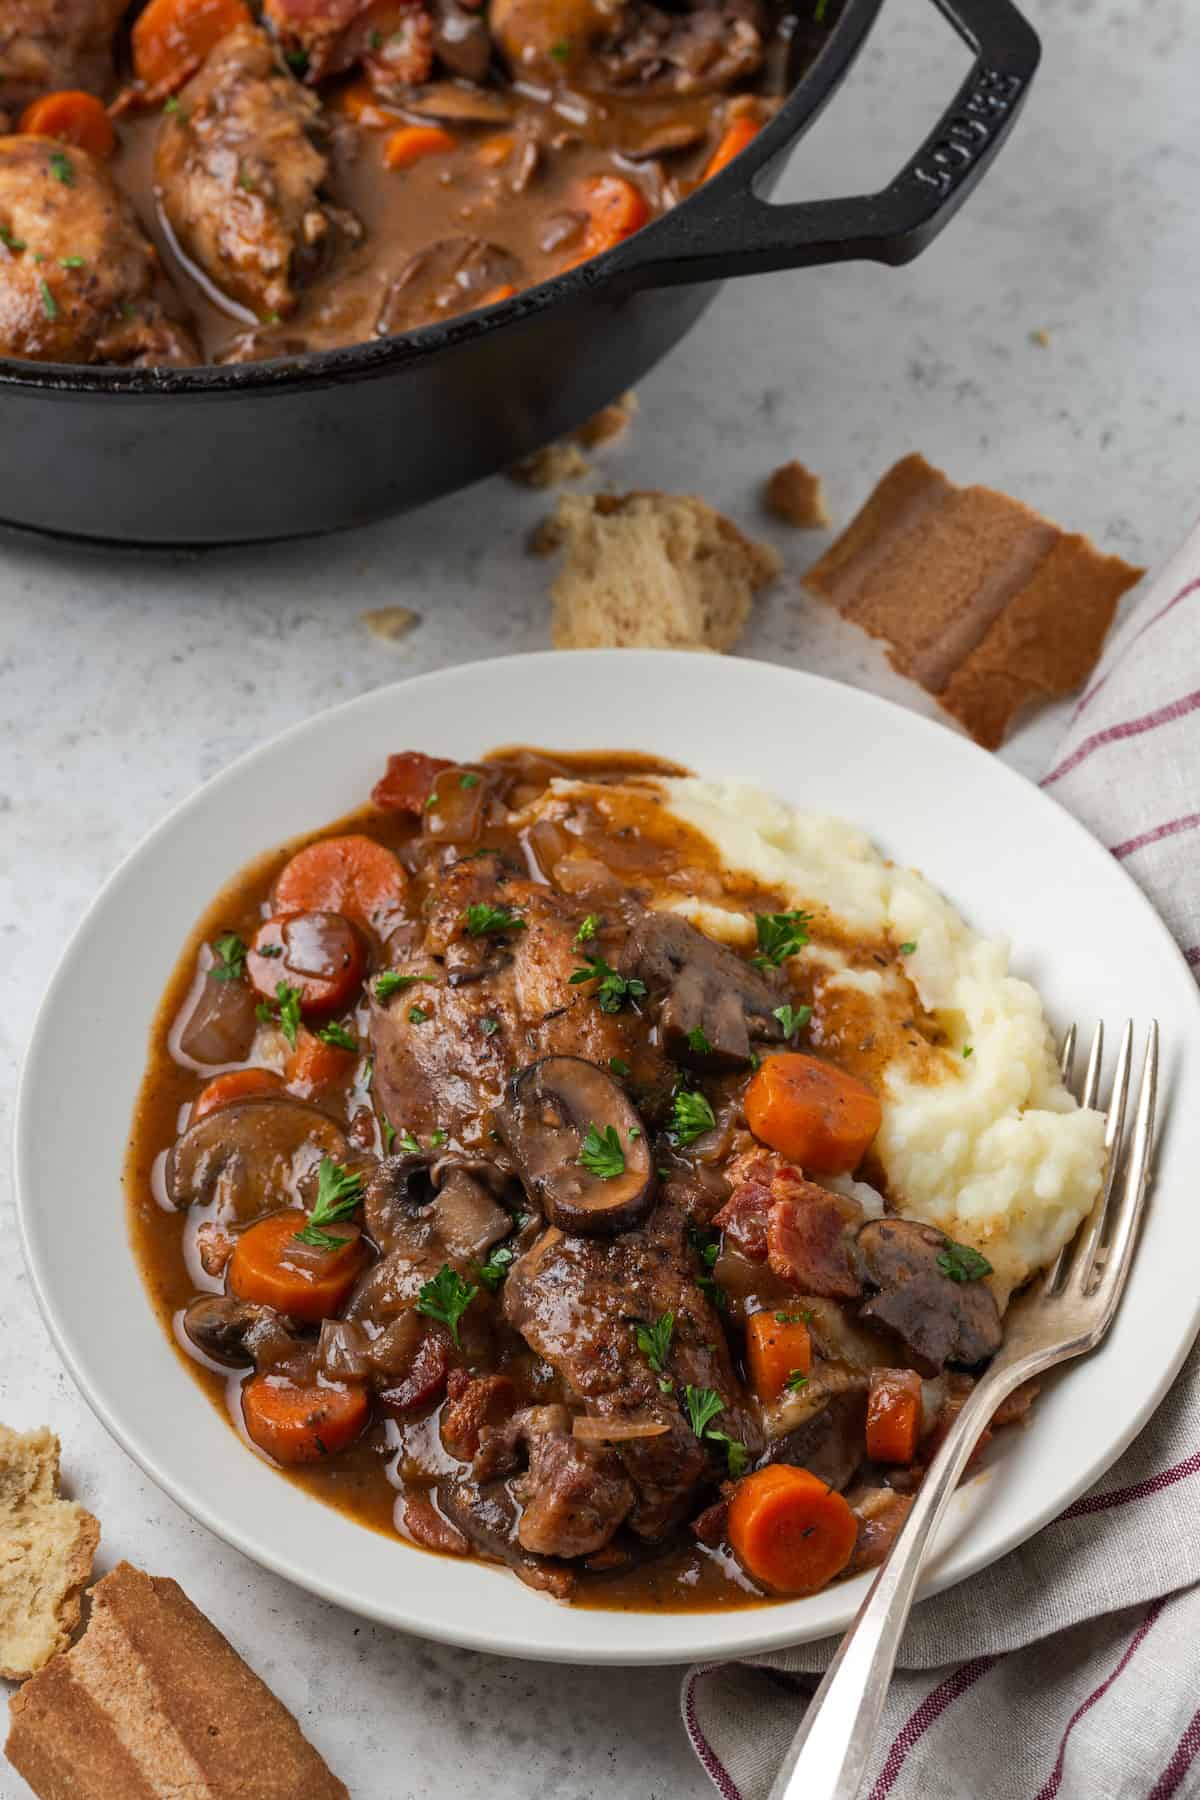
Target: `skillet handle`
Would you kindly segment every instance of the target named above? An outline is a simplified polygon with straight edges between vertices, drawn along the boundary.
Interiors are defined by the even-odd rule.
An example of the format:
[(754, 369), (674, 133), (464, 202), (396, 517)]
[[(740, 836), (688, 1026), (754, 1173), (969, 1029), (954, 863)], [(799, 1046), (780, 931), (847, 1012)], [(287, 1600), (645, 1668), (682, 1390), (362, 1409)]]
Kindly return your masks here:
[[(851, 260), (871, 260), (900, 266), (916, 257), (946, 225), (988, 167), (1013, 126), (1042, 54), (1038, 36), (1010, 0), (934, 0), (935, 5), (975, 53), (976, 59), (967, 79), (917, 152), (888, 187), (872, 195), (775, 205), (760, 198), (739, 174), (739, 165), (754, 158), (755, 145), (646, 234), (645, 261), (637, 257), (638, 233), (614, 257), (616, 280), (623, 274), (636, 286), (672, 285)], [(767, 143), (750, 180), (772, 159)]]

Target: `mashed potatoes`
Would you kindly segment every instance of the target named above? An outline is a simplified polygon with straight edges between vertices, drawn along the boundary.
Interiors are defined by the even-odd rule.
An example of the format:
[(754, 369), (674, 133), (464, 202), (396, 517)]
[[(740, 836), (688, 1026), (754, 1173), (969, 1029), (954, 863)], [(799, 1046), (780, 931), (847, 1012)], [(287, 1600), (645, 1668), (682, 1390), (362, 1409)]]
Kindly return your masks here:
[[(796, 961), (820, 964), (815, 991), (856, 987), (887, 1030), (910, 981), (925, 1012), (937, 1021), (943, 1041), (933, 1048), (891, 1028), (889, 1057), (880, 1079), (883, 1121), (876, 1147), (893, 1206), (979, 1248), (994, 1265), (999, 1298), (1058, 1253), (1089, 1209), (1103, 1175), (1102, 1115), (1082, 1111), (1060, 1081), (1050, 1035), (1036, 990), (1009, 974), (1006, 945), (977, 936), (923, 876), (887, 864), (862, 833), (838, 820), (793, 811), (754, 788), (686, 779), (662, 781), (671, 812), (714, 844), (724, 869), (748, 874), (827, 926), (831, 914), (850, 934), (889, 939), (899, 949), (899, 966), (856, 968), (814, 923), (813, 942)], [(753, 938), (753, 921), (744, 912), (682, 897), (668, 902), (712, 935), (746, 943)]]

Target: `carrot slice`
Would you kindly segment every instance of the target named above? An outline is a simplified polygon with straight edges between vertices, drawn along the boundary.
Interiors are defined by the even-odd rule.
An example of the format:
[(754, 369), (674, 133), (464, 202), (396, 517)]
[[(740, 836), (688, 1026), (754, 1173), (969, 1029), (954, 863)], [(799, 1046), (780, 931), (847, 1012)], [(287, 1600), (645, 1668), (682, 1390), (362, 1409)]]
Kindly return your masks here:
[(812, 1345), (807, 1323), (799, 1316), (763, 1311), (752, 1315), (747, 1327), (747, 1360), (752, 1386), (759, 1399), (767, 1404), (779, 1399), (794, 1376), (809, 1376), (812, 1365)]
[(354, 996), (365, 972), (366, 958), (361, 940), (346, 918), (335, 912), (305, 911), (274, 916), (258, 928), (247, 956), (246, 967), (252, 985), (265, 999), (274, 1000), (280, 980), (297, 989), (304, 1013), (326, 1013), (347, 1008)]
[(143, 99), (152, 100), (166, 97), (190, 78), (216, 44), (239, 25), (251, 23), (251, 15), (243, 0), (150, 0), (133, 25), (131, 40), (134, 73), (146, 90)]
[(83, 149), (101, 161), (110, 158), (116, 148), (116, 136), (105, 107), (95, 96), (80, 90), (60, 90), (43, 96), (29, 104), (21, 114), (18, 129), (23, 134), (47, 137)]
[(761, 129), (761, 122), (748, 115), (739, 115), (727, 126), (700, 179), (707, 180), (719, 173), (743, 151)]
[(265, 1069), (251, 1068), (233, 1071), (215, 1078), (204, 1087), (191, 1108), (190, 1123), (194, 1124), (213, 1111), (242, 1100), (263, 1097), (283, 1091), (283, 1083), (279, 1075)]
[(913, 1463), (918, 1447), (922, 1407), (922, 1391), (920, 1378), (914, 1371), (905, 1369), (874, 1368), (870, 1376), (866, 1425), (866, 1446), (868, 1456), (875, 1462), (907, 1465)]
[(319, 1088), (330, 1085), (346, 1076), (355, 1059), (354, 1053), (324, 1040), (302, 1027), (298, 1034), (296, 1047), (289, 1056), (285, 1068), (287, 1087), (307, 1095)]
[(503, 165), (512, 153), (515, 145), (515, 138), (509, 133), (499, 133), (488, 137), (478, 144), (475, 152), (477, 159), (487, 167), (495, 168)]
[(393, 853), (373, 840), (356, 834), (323, 839), (307, 846), (292, 857), (276, 881), (274, 893), (275, 915), (309, 912), (336, 912), (385, 936), (396, 925), (407, 889), (407, 876)]
[(747, 1121), (754, 1136), (805, 1169), (821, 1173), (849, 1173), (855, 1169), (879, 1129), (882, 1114), (878, 1099), (859, 1079), (826, 1062), (797, 1052), (770, 1056), (749, 1083), (743, 1103)]
[(606, 240), (618, 241), (641, 228), (648, 221), (650, 209), (642, 190), (633, 182), (623, 176), (608, 174), (589, 178), (583, 185), (584, 206), (594, 231)]
[(517, 291), (515, 284), (501, 284), (481, 297), (477, 303), (479, 308), (497, 304), (512, 297)]
[(366, 1394), (359, 1386), (315, 1384), (299, 1385), (282, 1376), (263, 1371), (249, 1379), (240, 1390), (244, 1424), (252, 1442), (281, 1464), (317, 1463), (339, 1452), (360, 1435), (368, 1420), (370, 1409)]
[(268, 1216), (239, 1236), (228, 1270), (228, 1286), (239, 1298), (267, 1305), (302, 1323), (316, 1323), (335, 1314), (347, 1299), (368, 1257), (357, 1227), (344, 1225), (326, 1227), (330, 1235), (344, 1238), (343, 1248), (323, 1251), (298, 1241), (297, 1234), (307, 1226), (307, 1215), (298, 1209)]
[(364, 128), (373, 129), (398, 125), (403, 122), (399, 113), (382, 105), (371, 86), (363, 81), (356, 81), (343, 88), (330, 103)]
[(384, 150), (383, 159), (386, 167), (393, 170), (406, 168), (430, 155), (451, 150), (457, 146), (457, 140), (441, 127), (431, 126), (403, 125), (388, 137)]
[(435, 779), (440, 772), (455, 765), (447, 759), (428, 756), (420, 752), (410, 751), (389, 756), (385, 773), (372, 789), (371, 798), (374, 805), (382, 810), (407, 812), (418, 818), (423, 813)]
[(774, 1463), (743, 1478), (734, 1491), (728, 1514), (728, 1540), (750, 1577), (775, 1592), (798, 1595), (815, 1593), (847, 1566), (857, 1539), (859, 1522), (843, 1497), (805, 1469)]

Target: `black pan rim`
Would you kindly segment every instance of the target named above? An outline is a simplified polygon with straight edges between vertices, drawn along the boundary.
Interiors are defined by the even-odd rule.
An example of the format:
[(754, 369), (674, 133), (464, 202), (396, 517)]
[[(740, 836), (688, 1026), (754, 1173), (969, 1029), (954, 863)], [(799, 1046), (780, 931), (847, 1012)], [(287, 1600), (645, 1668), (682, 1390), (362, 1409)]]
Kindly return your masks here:
[[(637, 270), (640, 284), (653, 285), (653, 269), (672, 260), (664, 244), (679, 219), (700, 200), (699, 190), (618, 247), (570, 271), (532, 287), (491, 308), (387, 338), (241, 365), (202, 364), (178, 369), (137, 369), (0, 359), (0, 392), (18, 390), (65, 398), (97, 394), (144, 399), (155, 396), (211, 398), (255, 391), (289, 393), (371, 379), (515, 323), (532, 319), (558, 305), (613, 286)], [(752, 189), (759, 172), (792, 145), (847, 73), (885, 0), (846, 0), (824, 44), (773, 119), (730, 166), (704, 186), (704, 201), (733, 198)]]

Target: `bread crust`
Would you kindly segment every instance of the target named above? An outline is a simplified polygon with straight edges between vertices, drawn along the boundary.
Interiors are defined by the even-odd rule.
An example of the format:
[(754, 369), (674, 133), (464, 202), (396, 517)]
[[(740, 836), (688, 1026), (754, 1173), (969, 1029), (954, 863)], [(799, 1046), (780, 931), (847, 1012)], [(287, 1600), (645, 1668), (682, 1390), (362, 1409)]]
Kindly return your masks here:
[(59, 1495), (60, 1447), (58, 1438), (45, 1426), (22, 1435), (0, 1424), (0, 1675), (9, 1680), (24, 1680), (66, 1646), (79, 1623), (82, 1589), (90, 1578), (101, 1531), (97, 1519), (82, 1506)]

